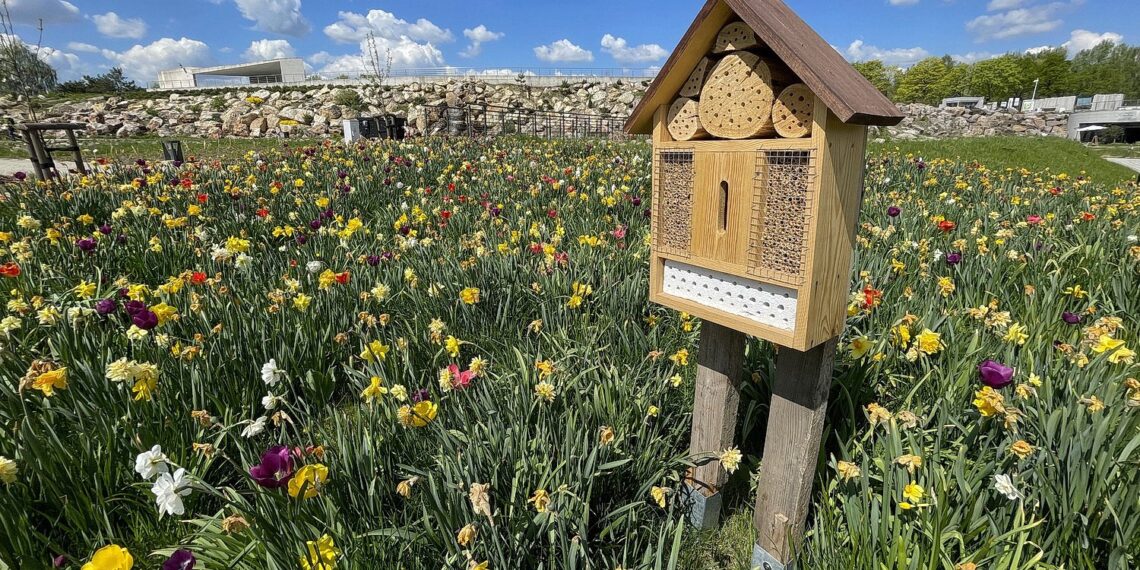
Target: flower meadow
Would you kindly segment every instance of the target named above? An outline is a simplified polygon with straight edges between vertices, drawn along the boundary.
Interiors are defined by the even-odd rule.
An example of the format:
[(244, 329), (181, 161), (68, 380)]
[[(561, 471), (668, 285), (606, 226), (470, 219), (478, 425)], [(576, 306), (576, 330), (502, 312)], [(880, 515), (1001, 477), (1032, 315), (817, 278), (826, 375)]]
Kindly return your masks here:
[[(682, 483), (687, 467), (710, 458), (687, 455), (700, 322), (647, 302), (650, 158), (646, 141), (425, 140), (277, 148), (239, 160), (112, 164), (62, 185), (8, 184), (0, 195), (0, 558), (9, 568), (165, 569), (499, 568), (684, 568), (694, 532), (686, 527)], [(838, 357), (804, 560), (812, 568), (1129, 568), (1140, 555), (1140, 321), (1140, 188), (1050, 172), (990, 171), (978, 164), (924, 160), (896, 152), (871, 157), (845, 336)], [(739, 510), (745, 510), (761, 454), (775, 347), (754, 340), (748, 346), (738, 446), (717, 454), (733, 473)]]

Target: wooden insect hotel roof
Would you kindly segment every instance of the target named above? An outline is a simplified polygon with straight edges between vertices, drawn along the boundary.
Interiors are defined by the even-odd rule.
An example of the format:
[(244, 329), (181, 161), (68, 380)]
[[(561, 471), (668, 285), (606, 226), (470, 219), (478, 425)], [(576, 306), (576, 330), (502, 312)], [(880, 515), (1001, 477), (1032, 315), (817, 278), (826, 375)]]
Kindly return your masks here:
[(659, 106), (669, 104), (688, 79), (691, 72), (708, 50), (722, 26), (738, 17), (751, 27), (759, 39), (811, 89), (837, 118), (847, 124), (889, 126), (898, 124), (904, 117), (897, 107), (856, 70), (829, 44), (780, 0), (708, 0), (634, 110), (625, 127), (628, 133), (643, 134), (651, 133), (654, 113)]

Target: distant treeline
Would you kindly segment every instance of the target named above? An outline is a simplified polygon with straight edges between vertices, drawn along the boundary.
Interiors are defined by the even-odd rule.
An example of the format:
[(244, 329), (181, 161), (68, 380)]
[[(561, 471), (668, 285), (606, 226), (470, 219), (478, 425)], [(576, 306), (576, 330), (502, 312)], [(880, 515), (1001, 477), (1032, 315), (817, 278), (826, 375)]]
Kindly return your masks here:
[(950, 56), (926, 58), (907, 69), (885, 65), (877, 60), (856, 63), (855, 67), (877, 87), (896, 102), (938, 104), (943, 98), (959, 96), (979, 96), (1001, 101), (1011, 97), (1029, 98), (1033, 95), (1034, 81), (1038, 79), (1037, 97), (1123, 93), (1127, 100), (1140, 99), (1140, 46), (1106, 42), (1093, 48), (1080, 52), (1071, 59), (1064, 48), (1047, 49), (1033, 53), (1013, 53), (972, 63), (958, 62)]

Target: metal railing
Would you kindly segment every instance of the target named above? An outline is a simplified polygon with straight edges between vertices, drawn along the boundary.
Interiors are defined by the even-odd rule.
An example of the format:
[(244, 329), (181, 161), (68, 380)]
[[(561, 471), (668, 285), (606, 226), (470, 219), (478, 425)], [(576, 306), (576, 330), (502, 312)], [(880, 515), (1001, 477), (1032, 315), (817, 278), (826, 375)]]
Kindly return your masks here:
[(549, 139), (592, 138), (625, 139), (624, 126), (628, 117), (570, 112), (562, 112), (476, 104), (451, 107), (445, 104), (437, 106), (423, 106), (420, 110), (420, 134), (431, 136), (455, 136), (488, 137), (515, 135), (530, 136)]
[[(568, 80), (594, 78), (640, 80), (652, 79), (658, 71), (657, 67), (639, 68), (589, 68), (533, 67), (476, 68), (468, 67), (435, 67), (431, 68), (393, 68), (386, 77), (393, 79), (470, 78), (525, 81), (529, 78), (564, 78)], [(330, 73), (297, 74), (245, 76), (213, 76), (206, 74), (197, 75), (193, 80), (161, 80), (150, 83), (151, 89), (203, 89), (232, 86), (284, 84), (350, 84), (367, 83), (376, 79), (372, 71), (361, 70)]]

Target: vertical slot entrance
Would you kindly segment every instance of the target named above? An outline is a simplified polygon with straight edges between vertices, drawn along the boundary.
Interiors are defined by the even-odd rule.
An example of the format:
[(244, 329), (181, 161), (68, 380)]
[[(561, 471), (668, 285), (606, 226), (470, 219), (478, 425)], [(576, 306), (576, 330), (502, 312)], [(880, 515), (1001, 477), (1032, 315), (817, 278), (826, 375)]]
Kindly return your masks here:
[(729, 185), (727, 181), (720, 181), (720, 187), (719, 230), (722, 232), (727, 231), (729, 193)]

